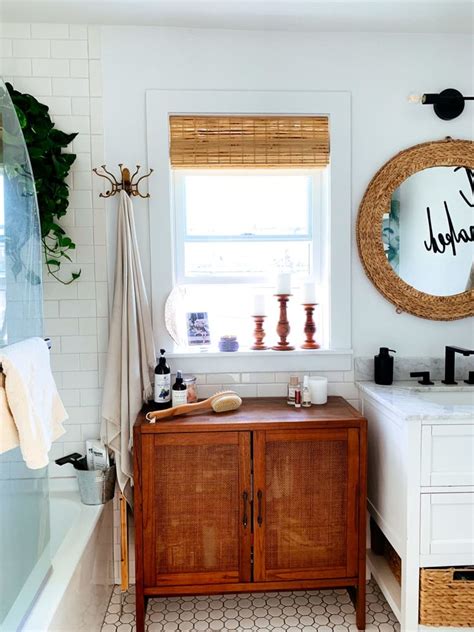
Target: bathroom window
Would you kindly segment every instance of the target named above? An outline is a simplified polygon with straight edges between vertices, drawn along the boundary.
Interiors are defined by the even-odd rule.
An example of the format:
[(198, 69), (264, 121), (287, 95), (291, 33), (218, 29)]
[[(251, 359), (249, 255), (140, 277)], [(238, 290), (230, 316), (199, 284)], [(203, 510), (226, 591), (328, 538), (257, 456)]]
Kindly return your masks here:
[[(303, 339), (304, 311), (302, 307), (303, 282), (310, 278), (317, 284), (320, 304), (317, 310), (318, 340), (325, 349), (346, 351), (351, 348), (350, 295), (351, 202), (350, 197), (350, 94), (301, 91), (151, 90), (147, 92), (148, 163), (156, 170), (150, 184), (151, 299), (153, 308), (153, 323), (157, 344), (186, 353), (186, 326), (182, 337), (172, 326), (182, 327), (188, 312), (208, 312), (212, 341), (216, 344), (220, 335), (237, 334), (242, 348), (252, 341), (253, 322), (251, 317), (255, 294), (266, 294), (266, 344), (274, 344), (278, 305), (274, 295), (277, 272), (290, 269), (292, 273), (292, 295), (288, 309), (292, 332), (289, 339), (298, 348)], [(346, 367), (347, 358), (336, 354), (330, 366)], [(275, 356), (278, 367), (285, 361)]]
[(287, 170), (283, 169), (257, 170), (224, 169), (194, 170), (177, 169), (173, 171), (175, 223), (176, 281), (183, 284), (216, 283), (264, 283), (270, 281), (278, 269), (290, 269), (297, 279), (315, 275), (320, 278), (319, 256), (324, 249), (322, 223), (325, 170)]
[[(292, 272), (292, 291), (297, 295), (304, 280), (311, 278), (320, 283), (322, 279), (322, 260), (326, 254), (324, 186), (329, 160), (327, 117), (273, 117), (171, 116), (170, 121), (170, 157), (172, 166), (173, 202), (175, 229), (175, 280), (182, 288), (187, 310), (198, 303), (209, 313), (214, 336), (236, 334), (243, 346), (250, 346), (252, 339), (249, 299), (256, 293), (267, 293), (269, 301), (277, 272), (285, 269)], [(299, 310), (293, 317), (293, 322), (302, 328), (303, 311)]]

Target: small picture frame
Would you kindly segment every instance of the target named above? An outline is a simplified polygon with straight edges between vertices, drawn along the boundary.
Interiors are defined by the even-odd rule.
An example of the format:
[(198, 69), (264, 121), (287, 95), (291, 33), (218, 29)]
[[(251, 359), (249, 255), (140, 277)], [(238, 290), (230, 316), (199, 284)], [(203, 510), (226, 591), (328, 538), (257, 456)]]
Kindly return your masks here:
[(186, 314), (188, 346), (194, 346), (209, 345), (211, 341), (208, 314), (207, 312), (189, 312)]

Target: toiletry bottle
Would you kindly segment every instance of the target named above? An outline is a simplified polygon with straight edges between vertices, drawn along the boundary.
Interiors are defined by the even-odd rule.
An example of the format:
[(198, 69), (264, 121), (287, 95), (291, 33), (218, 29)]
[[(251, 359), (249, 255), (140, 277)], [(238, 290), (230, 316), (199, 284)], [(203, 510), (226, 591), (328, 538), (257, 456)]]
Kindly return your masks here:
[(299, 381), (297, 376), (290, 376), (290, 379), (288, 387), (288, 393), (287, 404), (291, 406), (295, 406), (295, 390), (298, 385)]
[(374, 380), (376, 384), (385, 385), (391, 385), (393, 381), (393, 376), (394, 358), (389, 354), (389, 350), (394, 353), (397, 352), (389, 348), (381, 347), (378, 355), (374, 356)]
[(155, 369), (154, 398), (154, 402), (157, 409), (165, 409), (171, 407), (171, 379), (170, 368), (164, 355), (165, 351), (164, 349), (160, 349), (161, 356)]
[(176, 374), (176, 380), (172, 388), (172, 405), (173, 407), (188, 403), (187, 402), (187, 390), (186, 386), (183, 380), (182, 373), (179, 369)]
[(300, 385), (299, 382), (295, 388), (295, 408), (301, 408), (302, 402), (302, 394)]
[(311, 395), (309, 387), (309, 378), (308, 376), (304, 376), (303, 382), (302, 399), (302, 406), (305, 407), (311, 407)]

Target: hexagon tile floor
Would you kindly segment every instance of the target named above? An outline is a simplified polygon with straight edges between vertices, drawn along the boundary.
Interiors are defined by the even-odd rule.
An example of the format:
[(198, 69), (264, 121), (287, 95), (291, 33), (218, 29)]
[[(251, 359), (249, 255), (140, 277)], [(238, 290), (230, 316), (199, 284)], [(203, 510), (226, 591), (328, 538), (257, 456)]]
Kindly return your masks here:
[[(159, 598), (150, 599), (146, 617), (147, 632), (207, 632), (232, 630), (238, 632), (356, 632), (354, 609), (346, 591), (342, 589), (331, 590), (217, 595), (210, 596)], [(367, 632), (399, 632), (399, 624), (376, 584), (371, 580), (367, 587)], [(120, 617), (120, 587), (115, 587), (101, 632), (131, 632), (135, 631), (134, 586), (124, 597), (123, 611)]]

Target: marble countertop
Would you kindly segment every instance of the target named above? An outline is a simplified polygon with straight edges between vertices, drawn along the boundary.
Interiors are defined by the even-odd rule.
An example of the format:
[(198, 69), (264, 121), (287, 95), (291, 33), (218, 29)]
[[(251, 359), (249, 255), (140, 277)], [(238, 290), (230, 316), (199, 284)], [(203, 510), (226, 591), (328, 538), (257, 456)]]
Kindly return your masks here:
[[(390, 386), (383, 386), (367, 381), (360, 381), (356, 383), (360, 390), (405, 419), (413, 419), (426, 421), (445, 420), (449, 421), (462, 420), (471, 420), (474, 424), (474, 387), (465, 384), (454, 386), (439, 385), (429, 386), (423, 386), (403, 381), (395, 382)], [(468, 404), (448, 403), (438, 403), (427, 401), (421, 398), (420, 394), (430, 392), (466, 392), (472, 394), (472, 403)]]

